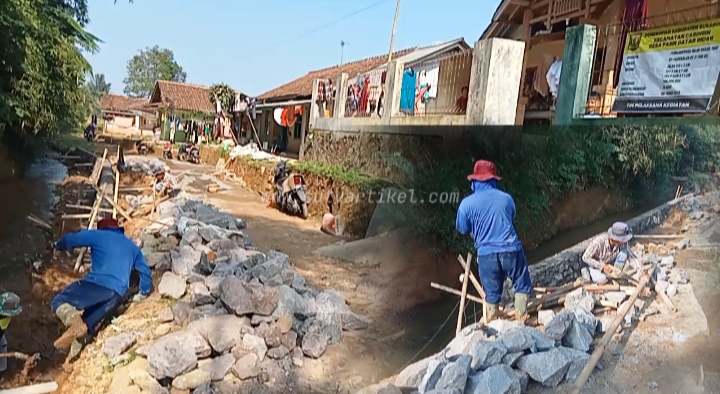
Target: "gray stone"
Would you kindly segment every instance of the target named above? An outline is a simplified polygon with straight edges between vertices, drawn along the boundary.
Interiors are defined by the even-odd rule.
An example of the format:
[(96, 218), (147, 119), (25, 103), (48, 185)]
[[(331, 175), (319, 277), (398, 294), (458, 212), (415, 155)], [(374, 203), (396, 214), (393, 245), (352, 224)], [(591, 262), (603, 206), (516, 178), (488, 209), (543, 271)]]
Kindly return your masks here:
[(626, 292), (622, 291), (608, 291), (603, 294), (604, 297), (607, 301), (620, 304), (621, 303), (627, 298), (627, 296)]
[(532, 379), (547, 387), (556, 387), (563, 379), (572, 361), (562, 352), (555, 348), (545, 352), (536, 353), (524, 356), (517, 362), (517, 367), (528, 374)]
[(268, 348), (263, 338), (252, 334), (245, 334), (242, 340), (241, 346), (245, 349), (256, 354), (258, 357), (259, 363), (263, 361), (268, 351)]
[(308, 310), (308, 306), (306, 300), (292, 288), (286, 285), (282, 285), (277, 288), (278, 297), (277, 308), (272, 312), (273, 317), (278, 318), (283, 315), (289, 315), (301, 319), (305, 319), (313, 314)]
[(260, 325), (262, 323), (271, 324), (275, 322), (276, 318), (272, 316), (253, 315), (251, 319), (251, 325), (256, 326)]
[(555, 341), (549, 338), (539, 330), (533, 327), (523, 327), (522, 329), (532, 337), (534, 341), (534, 345), (531, 349), (532, 353), (539, 351), (546, 351), (551, 349), (551, 348), (555, 347), (556, 343)]
[(156, 262), (155, 266), (153, 267), (155, 271), (160, 273), (164, 272), (171, 271), (172, 267), (172, 264), (171, 253), (166, 253), (166, 254)]
[(106, 339), (103, 345), (102, 350), (107, 357), (111, 359), (120, 355), (129, 349), (133, 345), (135, 344), (136, 338), (135, 334), (131, 333), (123, 333)]
[(687, 275), (684, 271), (678, 270), (677, 270), (673, 272), (673, 282), (676, 284), (688, 284), (689, 280)]
[(242, 277), (245, 273), (245, 268), (241, 263), (237, 262), (229, 263), (222, 262), (220, 263), (216, 263), (213, 271), (211, 275), (222, 278), (229, 276), (235, 276)]
[(166, 323), (171, 322), (175, 319), (174, 318), (173, 312), (171, 308), (165, 308), (159, 312), (157, 321), (161, 323)]
[(448, 363), (443, 370), (440, 378), (437, 383), (436, 387), (437, 389), (452, 390), (456, 390), (461, 393), (464, 389), (471, 369), (472, 357), (465, 355), (460, 355), (455, 361)]
[(290, 331), (282, 335), (281, 344), (289, 349), (294, 349), (297, 345), (297, 340), (298, 336), (296, 332), (292, 331)]
[(305, 335), (302, 340), (302, 350), (305, 355), (312, 358), (317, 358), (321, 357), (324, 353), (326, 349), (328, 344), (326, 336), (321, 333), (317, 332), (312, 332)]
[(198, 229), (198, 233), (201, 238), (207, 243), (221, 238), (221, 236), (218, 231), (211, 227), (202, 227)]
[(468, 377), (464, 391), (462, 394), (480, 394), (484, 393), (480, 388), (480, 384), (482, 380), (483, 371), (471, 371)]
[(313, 332), (319, 332), (325, 335), (329, 345), (339, 342), (342, 334), (342, 324), (340, 316), (337, 314), (324, 314), (318, 316), (313, 322), (308, 329), (308, 333)]
[(579, 323), (584, 326), (591, 335), (597, 331), (598, 321), (597, 317), (593, 314), (581, 308), (574, 308), (570, 310), (575, 316), (575, 322)]
[(189, 314), (187, 321), (189, 323), (209, 317), (218, 316), (223, 316), (228, 314), (227, 310), (223, 307), (218, 308), (214, 305), (208, 305), (210, 304), (200, 306), (192, 310)]
[[(604, 333), (607, 331), (614, 320), (614, 318), (609, 316), (605, 316), (599, 319), (599, 328), (600, 332)], [(618, 330), (622, 327), (618, 326)]]
[(235, 363), (235, 358), (230, 352), (212, 359), (202, 360), (198, 362), (198, 368), (209, 373), (211, 380), (216, 381), (223, 380)]
[(418, 388), (421, 394), (426, 392), (426, 391), (435, 389), (438, 382), (439, 381), (443, 371), (447, 364), (445, 361), (437, 360), (431, 360), (428, 366), (424, 376)]
[(585, 352), (578, 350), (570, 348), (564, 347), (559, 347), (558, 350), (560, 350), (564, 355), (572, 361), (565, 376), (565, 382), (574, 382), (582, 370), (589, 359), (590, 355)]
[(302, 290), (306, 287), (306, 283), (305, 278), (298, 274), (292, 271), (293, 277), (290, 285), (293, 289), (298, 290)]
[(213, 304), (215, 301), (207, 287), (203, 283), (197, 282), (190, 284), (189, 289), (192, 303), (197, 306), (209, 304)]
[(503, 364), (490, 367), (482, 373), (478, 388), (473, 394), (489, 393), (496, 394), (521, 394), (521, 384), (519, 379), (510, 367)]
[(304, 364), (304, 359), (303, 361), (304, 356), (301, 347), (297, 347), (293, 349), (291, 357), (293, 365), (297, 367), (302, 367)]
[(546, 326), (555, 316), (555, 312), (552, 310), (542, 310), (538, 311), (538, 323), (541, 325)]
[(516, 320), (511, 320), (495, 319), (488, 324), (488, 328), (487, 335), (499, 335), (512, 329), (524, 326), (524, 324)]
[(521, 352), (531, 348), (535, 342), (533, 338), (522, 328), (517, 328), (515, 329), (511, 329), (497, 337), (497, 341), (500, 341), (509, 353)]
[(592, 313), (596, 303), (595, 297), (592, 293), (588, 292), (582, 287), (581, 287), (567, 294), (564, 303), (564, 307), (567, 309), (571, 309), (577, 307), (584, 309), (589, 312)]
[(682, 250), (688, 248), (692, 245), (690, 238), (684, 238), (676, 244), (677, 248), (677, 249)]
[(342, 329), (345, 331), (354, 331), (367, 329), (372, 322), (370, 318), (353, 312), (348, 309), (348, 310), (340, 312), (340, 316), (342, 323)]
[(211, 295), (216, 298), (220, 298), (220, 284), (224, 277), (220, 276), (210, 275), (205, 278), (204, 283), (208, 290)]
[(395, 385), (398, 387), (406, 387), (415, 388), (419, 387), (431, 361), (436, 359), (435, 355), (418, 361), (404, 368), (398, 375), (395, 381)]
[(669, 284), (666, 290), (666, 294), (670, 297), (672, 297), (676, 295), (678, 291), (677, 286), (673, 284)]
[(149, 267), (152, 268), (156, 267), (160, 261), (162, 261), (167, 258), (168, 258), (168, 254), (167, 253), (159, 252), (152, 252), (150, 253), (144, 253), (144, 256)]
[(449, 359), (460, 354), (469, 354), (471, 348), (474, 343), (484, 339), (486, 339), (486, 334), (477, 324), (473, 324), (467, 327), (466, 327), (459, 333), (456, 336), (446, 347), (444, 351), (445, 357)]
[(204, 283), (206, 277), (200, 274), (196, 273), (192, 273), (187, 279), (187, 283), (189, 284), (198, 283)]
[(545, 326), (544, 334), (548, 338), (555, 341), (559, 341), (566, 335), (575, 319), (574, 314), (568, 311), (563, 311), (554, 318), (549, 324)]
[(380, 383), (378, 384), (372, 385), (365, 388), (354, 393), (355, 394), (402, 394), (402, 391), (396, 386), (389, 383)]
[(233, 315), (226, 315), (222, 316), (214, 316), (195, 321), (188, 325), (187, 331), (196, 333), (202, 336), (210, 345), (214, 351), (221, 354), (227, 352), (242, 341), (244, 333), (249, 327), (249, 321)]
[(220, 298), (225, 305), (231, 310), (238, 315), (254, 314), (269, 315), (273, 313), (278, 303), (278, 290), (261, 284), (257, 282), (246, 282), (236, 277), (226, 277), (220, 284)]
[(501, 363), (506, 365), (510, 367), (514, 367), (519, 359), (524, 355), (524, 352), (520, 351), (521, 352), (509, 353), (507, 354), (501, 359)]
[(173, 378), (188, 372), (195, 368), (197, 365), (196, 349), (192, 346), (188, 346), (182, 335), (169, 334), (153, 343), (147, 350), (148, 371), (155, 379)]
[(249, 353), (237, 361), (232, 368), (232, 372), (234, 373), (236, 377), (242, 380), (245, 380), (256, 377), (260, 374), (260, 368), (258, 364), (258, 357), (253, 353)]
[(528, 374), (525, 372), (520, 370), (514, 369), (513, 370), (513, 371), (515, 375), (518, 379), (520, 383), (521, 387), (521, 393), (522, 393), (526, 392), (528, 387), (530, 378)]
[(251, 277), (259, 279), (261, 283), (267, 284), (274, 277), (280, 277), (280, 285), (282, 282), (282, 274), (286, 272), (289, 268), (289, 263), (287, 255), (269, 257), (268, 260), (256, 265), (249, 270), (248, 273)]
[(268, 358), (276, 359), (281, 359), (285, 357), (290, 353), (290, 349), (283, 345), (270, 349), (267, 353)]
[(508, 351), (501, 343), (494, 341), (482, 340), (475, 343), (471, 348), (469, 353), (472, 358), (471, 368), (475, 371), (480, 370), (484, 370), (494, 365), (499, 364)]
[(196, 251), (192, 246), (187, 245), (179, 246), (179, 249), (171, 251), (172, 272), (179, 276), (188, 277), (194, 270), (196, 265), (200, 263), (201, 252)]
[(269, 325), (262, 323), (255, 330), (255, 334), (262, 337), (265, 341), (269, 348), (278, 347), (282, 342), (282, 333), (279, 328), (275, 324)]
[(567, 347), (568, 347), (585, 352), (589, 351), (591, 343), (592, 343), (593, 337), (584, 325), (575, 320), (572, 325), (570, 329), (562, 340), (562, 344)]
[(158, 286), (158, 291), (161, 296), (169, 297), (173, 299), (179, 299), (185, 294), (186, 290), (186, 281), (182, 278), (172, 272), (165, 272), (163, 275), (159, 285)]
[(198, 387), (211, 381), (211, 376), (209, 372), (200, 369), (196, 369), (185, 374), (179, 376), (173, 379), (172, 383), (172, 387), (179, 390), (192, 390)]
[(671, 256), (665, 256), (661, 259), (659, 264), (661, 267), (668, 268), (672, 268), (674, 265), (674, 257), (670, 255)]
[[(139, 387), (142, 393), (155, 394), (169, 394), (168, 390), (160, 385), (158, 381), (147, 372), (147, 361), (142, 358), (135, 358), (127, 367), (127, 374), (135, 386)], [(111, 385), (110, 393), (114, 392)]]
[(218, 394), (217, 390), (215, 388), (211, 382), (206, 382), (196, 388), (192, 391), (192, 394)]

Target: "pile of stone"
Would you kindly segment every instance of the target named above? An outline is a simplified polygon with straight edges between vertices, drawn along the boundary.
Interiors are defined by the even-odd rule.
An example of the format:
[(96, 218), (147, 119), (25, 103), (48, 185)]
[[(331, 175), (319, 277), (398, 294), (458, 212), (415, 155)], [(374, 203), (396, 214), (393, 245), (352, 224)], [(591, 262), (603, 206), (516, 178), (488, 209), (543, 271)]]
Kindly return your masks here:
[(167, 167), (160, 159), (154, 158), (141, 157), (139, 158), (126, 158), (125, 161), (128, 170), (132, 172), (139, 172), (144, 173), (148, 175), (153, 175), (156, 170), (163, 169), (167, 169)]
[[(163, 273), (157, 289), (160, 295), (175, 302), (156, 317), (162, 324), (158, 329), (155, 341), (135, 349), (135, 353), (143, 357), (143, 368), (133, 368), (140, 377), (130, 379), (143, 390), (154, 393), (168, 393), (168, 387), (198, 394), (221, 392), (219, 386), (232, 380), (235, 384), (271, 384), (281, 380), (294, 368), (302, 367), (305, 357), (320, 358), (329, 346), (339, 341), (343, 332), (368, 328), (370, 319), (351, 311), (340, 294), (332, 290), (318, 291), (306, 285), (305, 279), (290, 267), (288, 255), (273, 250), (265, 254), (256, 251), (242, 231), (246, 227), (244, 222), (199, 201), (191, 200), (179, 203), (167, 201), (161, 211), (175, 219), (173, 225), (158, 234), (146, 234), (140, 242), (149, 265), (155, 270)], [(109, 357), (117, 357), (135, 344), (132, 335), (125, 333), (106, 341), (103, 349)]]

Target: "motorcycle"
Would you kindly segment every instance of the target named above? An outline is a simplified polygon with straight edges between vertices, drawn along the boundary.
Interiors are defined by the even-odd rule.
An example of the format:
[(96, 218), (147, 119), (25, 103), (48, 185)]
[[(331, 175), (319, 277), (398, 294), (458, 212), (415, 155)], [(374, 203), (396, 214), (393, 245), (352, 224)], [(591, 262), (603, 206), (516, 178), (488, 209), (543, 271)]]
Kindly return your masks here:
[(84, 135), (85, 139), (89, 142), (93, 142), (95, 137), (95, 128), (91, 123), (84, 131)]
[(163, 149), (163, 158), (171, 160), (173, 159), (172, 145), (170, 142), (166, 142)]
[(200, 164), (200, 155), (198, 147), (191, 143), (187, 143), (180, 146), (178, 154), (178, 159), (182, 161), (187, 161), (191, 162), (195, 164)]
[(146, 142), (141, 140), (136, 142), (136, 149), (138, 153), (142, 155), (146, 155), (148, 151), (148, 146)]
[(280, 211), (306, 219), (308, 216), (308, 203), (306, 193), (307, 186), (303, 176), (299, 174), (292, 174), (286, 165), (287, 161), (281, 161), (274, 170), (273, 182), (275, 190), (274, 199), (275, 204)]

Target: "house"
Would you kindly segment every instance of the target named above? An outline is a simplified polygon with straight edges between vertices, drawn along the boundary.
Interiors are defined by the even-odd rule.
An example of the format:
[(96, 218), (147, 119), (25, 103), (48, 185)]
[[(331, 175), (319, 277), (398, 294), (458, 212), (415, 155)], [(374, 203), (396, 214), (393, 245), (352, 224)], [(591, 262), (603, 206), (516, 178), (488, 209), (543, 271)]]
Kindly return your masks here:
[[(287, 155), (294, 156), (298, 155), (305, 134), (309, 127), (309, 117), (314, 80), (324, 80), (330, 103), (321, 110), (319, 116), (330, 117), (333, 111), (332, 88), (335, 79), (342, 73), (347, 73), (351, 80), (365, 73), (377, 73), (378, 77), (387, 67), (388, 54), (385, 54), (309, 72), (303, 76), (262, 94), (258, 98), (258, 114), (255, 125), (264, 148), (269, 148), (276, 141), (285, 143)], [(415, 47), (393, 52), (392, 59), (404, 63), (406, 67), (432, 70), (442, 58), (471, 49), (462, 38), (425, 47)], [(288, 112), (292, 112), (295, 120), (291, 127), (283, 126)]]
[(626, 35), (630, 31), (663, 27), (715, 18), (720, 10), (718, 3), (703, 0), (501, 0), (490, 24), (480, 39), (505, 38), (524, 41), (526, 46), (516, 124), (548, 124), (554, 122), (554, 101), (549, 92), (547, 78), (549, 68), (553, 62), (563, 58), (565, 46), (565, 32), (568, 27), (586, 24), (597, 26), (597, 40), (586, 113), (592, 115), (612, 116), (612, 105), (617, 95), (617, 87)]
[[(151, 108), (157, 111), (158, 115), (157, 123), (162, 125), (162, 140), (170, 140), (171, 123), (175, 121), (176, 131), (174, 138), (174, 142), (185, 142), (187, 132), (194, 130), (202, 131), (207, 124), (214, 129), (217, 118), (216, 105), (210, 101), (211, 88), (206, 86), (163, 80), (157, 80), (149, 101), (145, 108)], [(223, 116), (223, 127), (231, 128), (231, 118)]]
[(142, 109), (149, 100), (142, 98), (133, 98), (122, 95), (106, 94), (101, 97), (100, 104), (103, 120), (104, 118), (103, 132), (108, 133), (142, 133), (142, 130), (151, 131), (155, 122), (154, 114)]

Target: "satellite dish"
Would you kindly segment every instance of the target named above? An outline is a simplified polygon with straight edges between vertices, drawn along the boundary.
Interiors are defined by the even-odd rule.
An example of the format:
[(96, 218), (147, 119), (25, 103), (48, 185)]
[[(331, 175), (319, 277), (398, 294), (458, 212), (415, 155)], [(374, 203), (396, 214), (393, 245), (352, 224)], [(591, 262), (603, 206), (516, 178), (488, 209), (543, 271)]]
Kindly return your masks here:
[(276, 108), (273, 112), (273, 117), (275, 121), (278, 125), (283, 126), (282, 119), (282, 113), (284, 109), (282, 108)]

